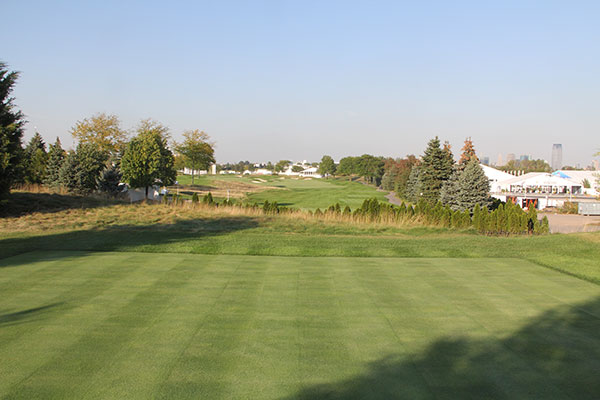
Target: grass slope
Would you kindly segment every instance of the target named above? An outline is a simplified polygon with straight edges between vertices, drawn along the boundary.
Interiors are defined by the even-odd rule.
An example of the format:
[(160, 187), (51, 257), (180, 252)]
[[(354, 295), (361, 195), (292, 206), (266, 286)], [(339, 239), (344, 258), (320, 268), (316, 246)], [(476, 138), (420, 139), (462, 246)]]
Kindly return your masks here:
[(344, 398), (566, 398), (593, 399), (600, 395), (600, 336), (600, 288), (595, 285), (515, 259), (311, 258), (124, 253), (34, 252), (0, 260), (0, 398), (191, 398), (276, 398), (299, 399)]
[(37, 213), (19, 217), (0, 219), (0, 258), (34, 250), (77, 250), (155, 252), (251, 255), (306, 256), (407, 257), (471, 258), (484, 257), (511, 257), (524, 259), (595, 282), (600, 284), (600, 233), (530, 237), (491, 237), (478, 235), (471, 232), (455, 232), (448, 229), (370, 224), (351, 224), (283, 216), (265, 216), (260, 213), (244, 214), (235, 210), (205, 209), (190, 209), (157, 205), (118, 205), (92, 208), (75, 208), (58, 212)]

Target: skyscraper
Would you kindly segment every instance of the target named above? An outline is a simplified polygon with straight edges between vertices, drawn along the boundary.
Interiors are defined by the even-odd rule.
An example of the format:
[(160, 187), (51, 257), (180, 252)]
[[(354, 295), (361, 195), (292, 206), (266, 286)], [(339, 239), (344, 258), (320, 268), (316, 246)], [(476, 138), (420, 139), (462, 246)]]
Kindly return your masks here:
[(552, 151), (551, 163), (551, 167), (553, 170), (557, 170), (561, 168), (562, 166), (562, 144), (553, 144)]

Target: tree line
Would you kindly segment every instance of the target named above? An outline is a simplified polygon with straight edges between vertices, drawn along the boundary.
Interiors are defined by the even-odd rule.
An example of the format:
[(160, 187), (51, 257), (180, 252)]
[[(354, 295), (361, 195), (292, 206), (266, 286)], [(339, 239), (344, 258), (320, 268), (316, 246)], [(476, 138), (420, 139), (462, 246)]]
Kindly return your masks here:
[(323, 175), (349, 176), (354, 175), (362, 177), (366, 182), (379, 186), (385, 190), (395, 192), (398, 197), (410, 203), (415, 204), (422, 200), (433, 205), (438, 202), (454, 211), (474, 210), (476, 204), (481, 208), (493, 207), (497, 202), (489, 197), (489, 182), (480, 164), (471, 139), (466, 138), (459, 161), (455, 162), (450, 144), (446, 142), (442, 144), (437, 136), (429, 141), (423, 155), (419, 158), (413, 155), (398, 159), (379, 157), (366, 154), (358, 157), (343, 157), (337, 166), (328, 154), (322, 158), (319, 170)]
[(26, 122), (23, 113), (16, 109), (11, 94), (19, 74), (8, 70), (6, 64), (0, 62), (0, 197), (6, 197), (15, 184), (44, 184), (53, 188), (60, 188), (76, 194), (88, 194), (99, 190), (116, 197), (123, 189), (123, 182), (133, 188), (144, 187), (148, 196), (148, 188), (154, 185), (166, 186), (174, 184), (176, 177), (175, 159), (193, 171), (207, 169), (214, 161), (214, 145), (207, 134), (199, 130), (184, 131), (182, 143), (169, 143), (171, 139), (169, 129), (159, 122), (149, 119), (142, 120), (135, 129), (132, 137), (121, 127), (118, 116), (101, 113), (76, 122), (70, 131), (77, 144), (75, 149), (67, 151), (63, 148), (59, 138), (47, 147), (41, 135), (37, 131), (26, 146), (22, 146), (23, 129)]

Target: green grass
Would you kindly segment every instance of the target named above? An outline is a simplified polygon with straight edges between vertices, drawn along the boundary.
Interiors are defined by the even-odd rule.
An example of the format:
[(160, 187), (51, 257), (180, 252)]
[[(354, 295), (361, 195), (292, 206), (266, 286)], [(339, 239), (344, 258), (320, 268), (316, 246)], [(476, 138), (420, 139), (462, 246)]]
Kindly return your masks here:
[(600, 369), (600, 286), (517, 259), (284, 257), (264, 257), (174, 254), (59, 252), (26, 253), (0, 260), (0, 398), (138, 398), (215, 399), (434, 398), (597, 398), (600, 390), (597, 373)]
[[(270, 202), (276, 201), (280, 205), (308, 210), (323, 209), (339, 202), (342, 207), (349, 206), (353, 209), (359, 207), (365, 199), (374, 197), (383, 202), (389, 202), (385, 197), (386, 193), (377, 191), (373, 186), (365, 185), (359, 182), (345, 179), (303, 179), (275, 176), (245, 176), (241, 178), (233, 175), (203, 176), (195, 178), (194, 184), (205, 187), (210, 187), (215, 181), (244, 183), (261, 187), (273, 187), (277, 188), (248, 194), (245, 199), (249, 202), (262, 204), (266, 199)], [(191, 185), (191, 176), (179, 175), (178, 182), (183, 185)]]

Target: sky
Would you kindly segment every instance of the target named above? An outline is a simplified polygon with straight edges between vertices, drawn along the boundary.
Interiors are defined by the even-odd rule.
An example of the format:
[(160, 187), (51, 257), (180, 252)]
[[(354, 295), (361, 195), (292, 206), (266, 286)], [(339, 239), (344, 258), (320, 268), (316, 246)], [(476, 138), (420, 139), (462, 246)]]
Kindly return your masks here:
[(464, 139), (471, 136), (478, 154), (495, 161), (500, 153), (525, 154), (550, 161), (552, 143), (562, 143), (564, 164), (587, 166), (600, 148), (600, 30), (598, 1), (299, 1), (71, 1), (3, 0), (0, 30), (0, 59), (22, 74), (14, 90), (15, 103), (27, 115), (25, 142), (37, 129), (49, 143), (59, 136), (66, 147), (74, 145), (69, 130), (79, 120), (101, 112), (118, 115), (124, 128), (132, 130), (141, 119), (152, 118), (169, 127), (176, 141), (186, 129), (203, 129), (216, 143), (217, 162), (278, 160), (282, 159), (318, 161), (325, 153), (337, 160), (348, 155), (368, 154), (395, 157), (422, 153), (428, 141), (435, 136), (452, 144), (455, 154), (460, 152)]

